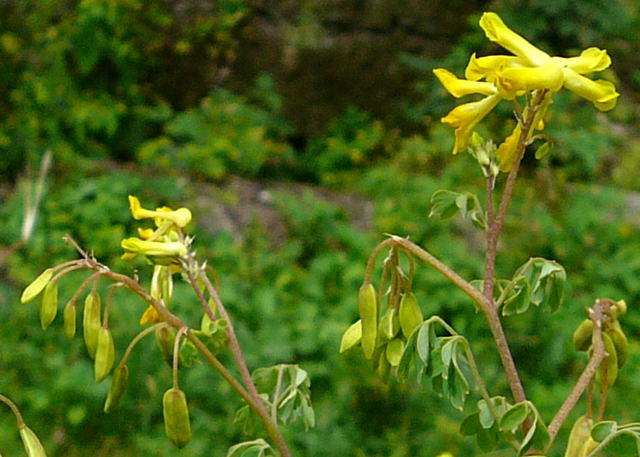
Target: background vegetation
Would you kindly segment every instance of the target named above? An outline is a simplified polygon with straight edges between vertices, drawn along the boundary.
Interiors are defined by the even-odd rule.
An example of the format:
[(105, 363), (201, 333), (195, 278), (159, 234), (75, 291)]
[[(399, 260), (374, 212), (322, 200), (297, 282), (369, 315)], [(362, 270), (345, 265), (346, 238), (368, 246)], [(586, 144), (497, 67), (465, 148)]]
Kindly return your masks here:
[[(60, 239), (67, 231), (106, 263), (131, 272), (133, 267), (120, 261), (119, 239), (133, 230), (125, 196), (136, 193), (147, 207), (162, 204), (193, 207), (197, 247), (219, 273), (223, 297), (238, 323), (240, 338), (252, 368), (278, 363), (299, 363), (310, 372), (318, 426), (306, 434), (295, 427), (287, 431), (298, 456), (432, 456), (447, 449), (457, 456), (476, 455), (472, 440), (459, 440), (456, 426), (463, 414), (452, 410), (426, 386), (386, 385), (377, 380), (359, 354), (337, 355), (340, 335), (357, 314), (356, 297), (368, 253), (386, 232), (412, 237), (472, 279), (481, 275), (482, 235), (466, 222), (428, 220), (429, 198), (437, 188), (482, 192), (483, 180), (472, 158), (449, 155), (454, 137), (438, 121), (454, 104), (430, 73), (438, 65), (462, 72), (470, 52), (493, 53), (476, 24), (482, 11), (495, 10), (514, 28), (553, 54), (572, 55), (591, 45), (608, 49), (614, 64), (607, 77), (618, 82), (623, 97), (613, 113), (598, 114), (587, 103), (565, 93), (552, 106), (548, 132), (556, 142), (553, 153), (539, 163), (527, 156), (500, 251), (497, 272), (505, 277), (532, 255), (558, 260), (568, 270), (568, 301), (555, 316), (536, 310), (504, 321), (526, 390), (549, 420), (586, 361), (571, 349), (570, 335), (596, 297), (626, 298), (630, 338), (640, 338), (640, 216), (640, 139), (636, 130), (640, 92), (640, 6), (634, 0), (534, 1), (438, 1), (198, 0), (10, 0), (0, 2), (0, 240), (0, 391), (14, 398), (54, 456), (222, 456), (230, 445), (243, 439), (241, 429), (230, 422), (240, 404), (221, 380), (203, 365), (184, 373), (184, 388), (190, 395), (195, 440), (179, 452), (164, 438), (160, 402), (171, 377), (152, 341), (146, 341), (130, 363), (132, 381), (122, 407), (108, 416), (101, 412), (107, 384), (94, 385), (91, 364), (79, 340), (65, 341), (59, 321), (46, 333), (40, 330), (35, 306), (19, 306), (18, 293), (40, 270), (75, 255)], [(426, 314), (438, 312), (470, 339), (494, 395), (508, 392), (488, 330), (467, 299), (424, 266), (417, 274), (418, 298)], [(46, 150), (55, 157), (32, 239), (20, 244), (25, 194)], [(610, 415), (632, 420), (640, 384), (640, 346), (632, 343), (630, 361), (611, 399)], [(117, 353), (136, 332), (143, 305), (122, 293), (115, 308)], [(19, 456), (19, 442), (10, 414), (0, 415), (0, 450)], [(182, 299), (179, 286), (175, 302), (185, 315), (197, 318), (196, 304)], [(510, 129), (496, 120), (483, 133), (506, 134)], [(142, 261), (137, 267), (143, 277), (149, 272)]]

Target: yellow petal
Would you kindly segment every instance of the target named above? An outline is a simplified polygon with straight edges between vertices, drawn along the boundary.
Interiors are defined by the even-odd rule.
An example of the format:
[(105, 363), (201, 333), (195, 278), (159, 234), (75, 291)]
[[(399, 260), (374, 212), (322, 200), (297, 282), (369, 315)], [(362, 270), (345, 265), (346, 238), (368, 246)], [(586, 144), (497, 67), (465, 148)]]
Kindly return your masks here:
[(497, 93), (497, 89), (493, 84), (488, 82), (472, 81), (458, 78), (452, 73), (445, 69), (439, 68), (433, 70), (436, 76), (447, 91), (457, 98), (471, 94), (475, 94), (492, 95)]
[(455, 154), (466, 148), (473, 129), (501, 100), (500, 95), (491, 95), (479, 101), (464, 104), (455, 108), (440, 120), (448, 125), (456, 128), (455, 133), (455, 143), (453, 153)]
[(155, 308), (153, 306), (149, 306), (144, 312), (141, 317), (139, 323), (142, 326), (146, 325), (150, 323), (156, 323), (161, 322), (161, 319)]
[(553, 92), (560, 90), (564, 81), (564, 76), (562, 68), (550, 62), (539, 67), (502, 68), (497, 71), (496, 78), (496, 85), (500, 93), (504, 98), (511, 99), (522, 91), (530, 91), (540, 89), (547, 89)]
[(600, 80), (595, 81), (583, 76), (568, 68), (563, 68), (564, 78), (564, 87), (584, 98), (594, 103), (595, 107), (602, 111), (608, 111), (615, 107), (619, 94), (616, 92), (614, 84), (608, 81)]
[(154, 233), (153, 229), (148, 228), (146, 229), (138, 228), (138, 233), (140, 238), (146, 240), (150, 239), (153, 235)]
[(136, 254), (140, 254), (148, 256), (161, 256), (174, 257), (186, 255), (187, 251), (186, 246), (179, 242), (165, 242), (147, 241), (132, 237), (121, 241), (121, 247), (127, 251)]
[(537, 66), (542, 65), (551, 58), (548, 54), (534, 46), (522, 37), (508, 28), (497, 14), (490, 12), (483, 14), (480, 20), (480, 25), (484, 31), (488, 39), (499, 44), (503, 47), (522, 59), (530, 65)]
[(514, 164), (517, 157), (516, 153), (521, 134), (521, 128), (520, 124), (517, 124), (513, 131), (497, 149), (497, 154), (499, 163), (500, 171), (505, 172), (509, 172)]
[(145, 218), (150, 218), (168, 220), (172, 222), (181, 228), (187, 225), (191, 219), (191, 212), (186, 208), (180, 208), (177, 210), (173, 211), (165, 207), (160, 208), (156, 211), (153, 211), (142, 208), (138, 198), (130, 195), (129, 198), (130, 208), (134, 219), (139, 220)]
[(563, 67), (566, 67), (580, 74), (590, 73), (604, 70), (610, 66), (611, 60), (606, 50), (603, 50), (593, 47), (583, 51), (580, 56), (568, 58), (554, 57), (552, 59), (555, 63)]
[(485, 79), (489, 81), (493, 81), (496, 72), (499, 68), (508, 67), (518, 67), (525, 66), (525, 64), (519, 57), (503, 55), (492, 55), (478, 58), (474, 52), (471, 57), (469, 62), (465, 70), (465, 76), (468, 80), (477, 81), (481, 79)]

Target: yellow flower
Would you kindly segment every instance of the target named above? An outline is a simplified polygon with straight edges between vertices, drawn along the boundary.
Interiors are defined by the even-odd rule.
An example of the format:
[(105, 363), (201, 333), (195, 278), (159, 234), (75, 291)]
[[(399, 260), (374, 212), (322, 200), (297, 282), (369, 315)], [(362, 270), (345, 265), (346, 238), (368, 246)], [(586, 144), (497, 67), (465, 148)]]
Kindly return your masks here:
[(518, 144), (520, 140), (521, 132), (521, 125), (518, 123), (513, 131), (497, 149), (497, 154), (500, 170), (500, 171), (505, 172), (510, 171), (516, 159), (516, 152)]
[(149, 210), (142, 208), (138, 198), (130, 195), (129, 198), (130, 208), (134, 219), (139, 220), (145, 218), (154, 218), (156, 221), (156, 225), (161, 226), (161, 221), (169, 221), (176, 225), (179, 229), (184, 227), (191, 221), (191, 212), (186, 208), (180, 208), (174, 211), (169, 208), (165, 207), (158, 208), (156, 211)]
[(464, 104), (455, 108), (440, 120), (444, 123), (455, 128), (455, 143), (453, 151), (454, 154), (466, 149), (468, 143), (474, 127), (499, 103), (501, 99), (499, 95), (491, 95), (479, 101)]
[[(612, 109), (615, 105), (619, 95), (612, 83), (600, 80), (594, 81), (582, 75), (606, 69), (612, 63), (606, 51), (596, 48), (585, 49), (579, 56), (567, 58), (553, 57), (530, 43), (524, 38), (508, 28), (497, 14), (488, 12), (481, 17), (480, 24), (488, 39), (499, 44), (515, 55), (498, 55), (479, 57), (472, 55), (465, 71), (465, 79), (460, 79), (445, 69), (435, 69), (434, 73), (448, 92), (457, 97), (473, 94), (486, 95), (484, 99), (459, 106), (442, 118), (442, 122), (456, 128), (454, 154), (466, 148), (473, 130), (478, 123), (503, 99), (511, 100), (530, 92), (544, 90), (548, 92), (544, 105), (535, 119), (535, 128), (544, 129), (543, 115), (551, 101), (550, 95), (558, 91), (563, 87), (592, 102), (597, 109), (604, 111)], [(521, 133), (518, 127), (504, 142), (499, 151), (501, 170), (510, 169)]]
[(121, 247), (129, 253), (162, 258), (174, 259), (186, 255), (187, 249), (183, 243), (177, 241), (173, 242), (168, 242), (148, 241), (133, 237), (121, 240)]

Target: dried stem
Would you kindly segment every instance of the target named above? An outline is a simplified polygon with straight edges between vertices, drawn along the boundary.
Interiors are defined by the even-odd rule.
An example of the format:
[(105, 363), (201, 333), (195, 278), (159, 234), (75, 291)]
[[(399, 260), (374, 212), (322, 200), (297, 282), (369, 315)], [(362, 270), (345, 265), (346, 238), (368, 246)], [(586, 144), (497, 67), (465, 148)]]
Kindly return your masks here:
[(590, 317), (594, 324), (593, 329), (592, 343), (594, 351), (593, 355), (582, 373), (573, 389), (554, 417), (549, 425), (548, 429), (550, 437), (550, 444), (554, 440), (567, 417), (586, 389), (591, 384), (597, 369), (607, 355), (604, 348), (602, 337), (602, 326), (604, 318), (602, 300), (597, 300), (593, 308), (589, 309)]
[(174, 341), (172, 370), (173, 388), (175, 389), (179, 389), (179, 369), (178, 371), (179, 364), (179, 360), (180, 342), (182, 337), (188, 329), (186, 326), (179, 329), (176, 336)]

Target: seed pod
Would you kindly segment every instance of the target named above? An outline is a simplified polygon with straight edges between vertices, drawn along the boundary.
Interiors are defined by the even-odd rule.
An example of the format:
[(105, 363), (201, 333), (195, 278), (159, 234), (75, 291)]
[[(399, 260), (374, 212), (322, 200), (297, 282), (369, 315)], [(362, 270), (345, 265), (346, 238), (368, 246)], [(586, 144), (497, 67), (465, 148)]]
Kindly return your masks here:
[(76, 330), (76, 314), (77, 312), (75, 304), (69, 302), (65, 307), (63, 315), (64, 321), (64, 332), (67, 338), (71, 340), (75, 336)]
[(599, 370), (601, 382), (606, 382), (610, 388), (614, 384), (617, 377), (618, 369), (617, 353), (613, 342), (607, 333), (602, 332), (602, 338), (605, 350), (608, 354), (601, 364)]
[(126, 365), (122, 365), (117, 367), (112, 378), (110, 389), (104, 404), (104, 412), (108, 413), (114, 410), (119, 403), (125, 391), (128, 381), (128, 368)]
[(615, 304), (611, 306), (611, 313), (613, 317), (617, 319), (627, 313), (627, 305), (625, 301), (626, 300), (620, 300), (615, 303)]
[(423, 319), (423, 315), (421, 310), (413, 293), (405, 293), (402, 298), (399, 307), (399, 318), (400, 326), (405, 337), (405, 338), (409, 338), (414, 329), (422, 323)]
[(564, 457), (582, 457), (584, 448), (590, 437), (590, 431), (593, 424), (593, 420), (582, 415), (574, 424), (571, 430), (567, 446)]
[(397, 334), (400, 328), (399, 321), (395, 308), (388, 308), (383, 316), (380, 321), (380, 329), (379, 329), (381, 336), (387, 340), (392, 340)]
[(618, 368), (620, 368), (626, 363), (628, 356), (628, 340), (621, 327), (619, 321), (614, 320), (607, 329), (606, 332), (610, 337), (615, 347), (617, 358)]
[(403, 354), (404, 350), (404, 344), (402, 340), (398, 338), (392, 340), (387, 344), (386, 349), (386, 358), (389, 363), (392, 367), (397, 367), (399, 364)]
[(19, 433), (21, 438), (28, 457), (46, 457), (46, 453), (43, 446), (37, 436), (28, 426), (23, 426), (19, 429)]
[(185, 395), (179, 388), (171, 388), (163, 395), (163, 412), (166, 435), (176, 447), (181, 448), (188, 444), (191, 439), (191, 431), (189, 413)]
[(45, 270), (31, 283), (25, 288), (21, 296), (21, 303), (26, 303), (34, 299), (38, 295), (39, 295), (49, 282), (53, 275), (54, 270), (51, 268)]
[(343, 335), (340, 348), (340, 353), (346, 352), (348, 350), (360, 343), (362, 335), (362, 324), (360, 319), (347, 329)]
[(163, 327), (155, 331), (156, 342), (164, 359), (171, 368), (173, 364), (173, 352), (176, 332), (174, 328)]
[(359, 312), (362, 324), (362, 336), (361, 343), (364, 354), (367, 359), (371, 359), (375, 348), (377, 336), (378, 322), (377, 297), (374, 286), (370, 283), (364, 285), (360, 288), (358, 297), (359, 307)]
[(89, 354), (93, 359), (95, 356), (101, 325), (101, 303), (99, 294), (93, 290), (87, 297), (85, 301), (83, 316), (83, 332), (85, 344)]
[(573, 343), (576, 350), (581, 351), (587, 351), (591, 345), (593, 330), (593, 322), (589, 319), (585, 319), (574, 332), (573, 337)]
[(58, 303), (58, 292), (57, 281), (53, 282), (49, 282), (45, 287), (39, 311), (41, 326), (44, 331), (52, 322), (56, 318)]
[(102, 327), (99, 331), (97, 346), (95, 354), (94, 370), (96, 383), (99, 383), (103, 381), (109, 373), (114, 364), (115, 354), (115, 349), (112, 335), (109, 329)]
[(589, 436), (584, 445), (582, 452), (578, 457), (587, 457), (600, 443), (596, 441), (590, 436)]

